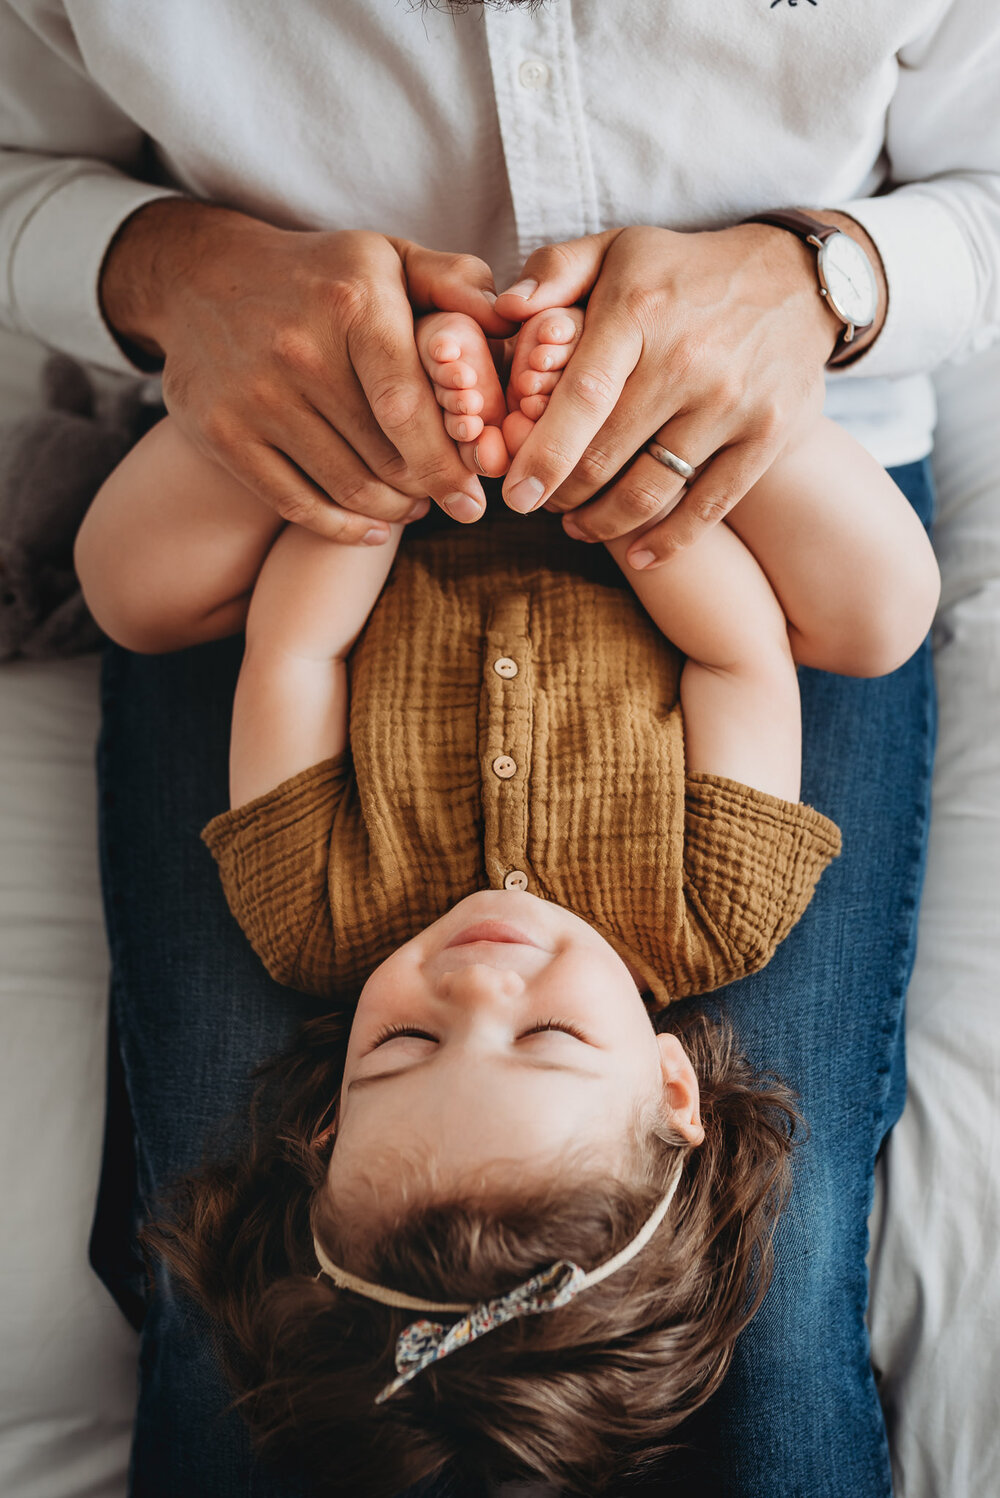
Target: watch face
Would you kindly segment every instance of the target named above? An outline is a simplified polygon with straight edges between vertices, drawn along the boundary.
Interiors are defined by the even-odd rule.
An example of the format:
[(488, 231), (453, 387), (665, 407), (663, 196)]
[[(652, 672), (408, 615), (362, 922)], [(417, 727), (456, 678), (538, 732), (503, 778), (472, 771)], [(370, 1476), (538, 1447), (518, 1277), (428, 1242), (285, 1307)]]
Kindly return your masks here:
[(833, 310), (846, 322), (863, 329), (873, 323), (877, 307), (877, 284), (867, 255), (849, 235), (838, 232), (825, 241), (818, 257), (819, 270)]

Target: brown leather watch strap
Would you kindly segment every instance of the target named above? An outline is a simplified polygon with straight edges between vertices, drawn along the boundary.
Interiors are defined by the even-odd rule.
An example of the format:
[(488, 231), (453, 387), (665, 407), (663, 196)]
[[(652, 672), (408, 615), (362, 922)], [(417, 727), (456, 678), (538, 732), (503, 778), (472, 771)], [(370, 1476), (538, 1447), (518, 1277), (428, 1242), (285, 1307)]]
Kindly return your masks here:
[(789, 209), (768, 211), (743, 220), (746, 223), (763, 223), (789, 230), (805, 240), (813, 239), (822, 242), (835, 233), (842, 232), (835, 226), (828, 225), (799, 210)]

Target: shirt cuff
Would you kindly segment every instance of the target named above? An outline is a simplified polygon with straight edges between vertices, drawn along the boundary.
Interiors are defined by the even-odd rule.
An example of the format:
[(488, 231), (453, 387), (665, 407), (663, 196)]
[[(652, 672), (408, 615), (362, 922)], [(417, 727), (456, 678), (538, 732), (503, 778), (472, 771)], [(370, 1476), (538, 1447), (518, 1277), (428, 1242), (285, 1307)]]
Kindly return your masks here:
[(100, 164), (87, 162), (59, 182), (35, 207), (21, 228), (10, 262), (11, 302), (17, 326), (53, 348), (112, 371), (135, 374), (139, 368), (126, 356), (102, 316), (98, 292), (100, 271), (110, 243), (124, 221), (139, 208), (159, 198), (179, 196), (173, 189), (141, 183)]
[(899, 377), (932, 370), (956, 352), (976, 315), (976, 273), (972, 250), (953, 213), (932, 194), (907, 186), (884, 196), (827, 205), (830, 209), (851, 216), (866, 229), (880, 252), (889, 289), (886, 319), (878, 337), (855, 361), (829, 372), (830, 378), (869, 377)]

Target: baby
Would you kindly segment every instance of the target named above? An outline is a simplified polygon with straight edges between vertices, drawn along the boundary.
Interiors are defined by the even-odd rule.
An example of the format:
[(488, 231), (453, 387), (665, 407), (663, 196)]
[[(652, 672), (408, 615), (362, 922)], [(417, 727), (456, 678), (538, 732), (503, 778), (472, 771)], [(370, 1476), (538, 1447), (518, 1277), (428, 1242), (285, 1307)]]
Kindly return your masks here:
[[(658, 571), (621, 574), (600, 549), (569, 542), (552, 516), (490, 516), (475, 526), (438, 528), (372, 549), (348, 549), (289, 526), (189, 444), (169, 418), (145, 437), (104, 485), (79, 535), (76, 560), (89, 605), (106, 631), (131, 649), (169, 651), (247, 629), (233, 712), (230, 807), (204, 830), (232, 910), (273, 976), (351, 1013), (346, 1047), (338, 1015), (322, 1019), (277, 1075), (285, 1091), (260, 1115), (250, 1156), (190, 1182), (187, 1203), (154, 1237), (182, 1279), (228, 1328), (230, 1367), (265, 1449), (291, 1445), (321, 1492), (392, 1494), (454, 1458), (491, 1474), (537, 1472), (578, 1492), (600, 1492), (716, 1388), (765, 1284), (773, 1217), (787, 1181), (789, 1095), (751, 1075), (724, 1034), (691, 1012), (657, 1030), (650, 1018), (672, 1000), (718, 987), (762, 966), (804, 910), (840, 839), (829, 820), (798, 802), (801, 731), (795, 664), (867, 676), (895, 669), (923, 639), (937, 598), (937, 571), (924, 531), (884, 472), (836, 426), (810, 419), (725, 522)], [(468, 319), (439, 313), (417, 323), (418, 348), (467, 463), (498, 473), (539, 415), (578, 336), (583, 314), (568, 308), (533, 317), (517, 340), (506, 401), (483, 335)], [(608, 546), (619, 564), (632, 538)]]

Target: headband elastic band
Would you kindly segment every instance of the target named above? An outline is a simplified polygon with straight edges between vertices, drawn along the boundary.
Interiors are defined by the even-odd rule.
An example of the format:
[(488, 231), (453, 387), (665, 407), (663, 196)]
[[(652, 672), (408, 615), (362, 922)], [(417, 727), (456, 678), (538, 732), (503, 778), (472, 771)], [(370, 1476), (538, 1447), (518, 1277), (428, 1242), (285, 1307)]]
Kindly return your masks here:
[(427, 1366), (512, 1319), (558, 1309), (586, 1289), (606, 1279), (630, 1262), (647, 1244), (665, 1216), (678, 1188), (684, 1161), (683, 1155), (678, 1161), (665, 1194), (635, 1236), (615, 1256), (588, 1272), (568, 1261), (558, 1261), (505, 1294), (481, 1303), (447, 1303), (430, 1301), (369, 1282), (347, 1272), (332, 1262), (314, 1234), (313, 1244), (321, 1272), (331, 1279), (337, 1286), (393, 1308), (461, 1314), (462, 1319), (449, 1326), (422, 1319), (407, 1326), (397, 1340), (395, 1358), (397, 1377), (381, 1391), (374, 1402), (383, 1403)]

